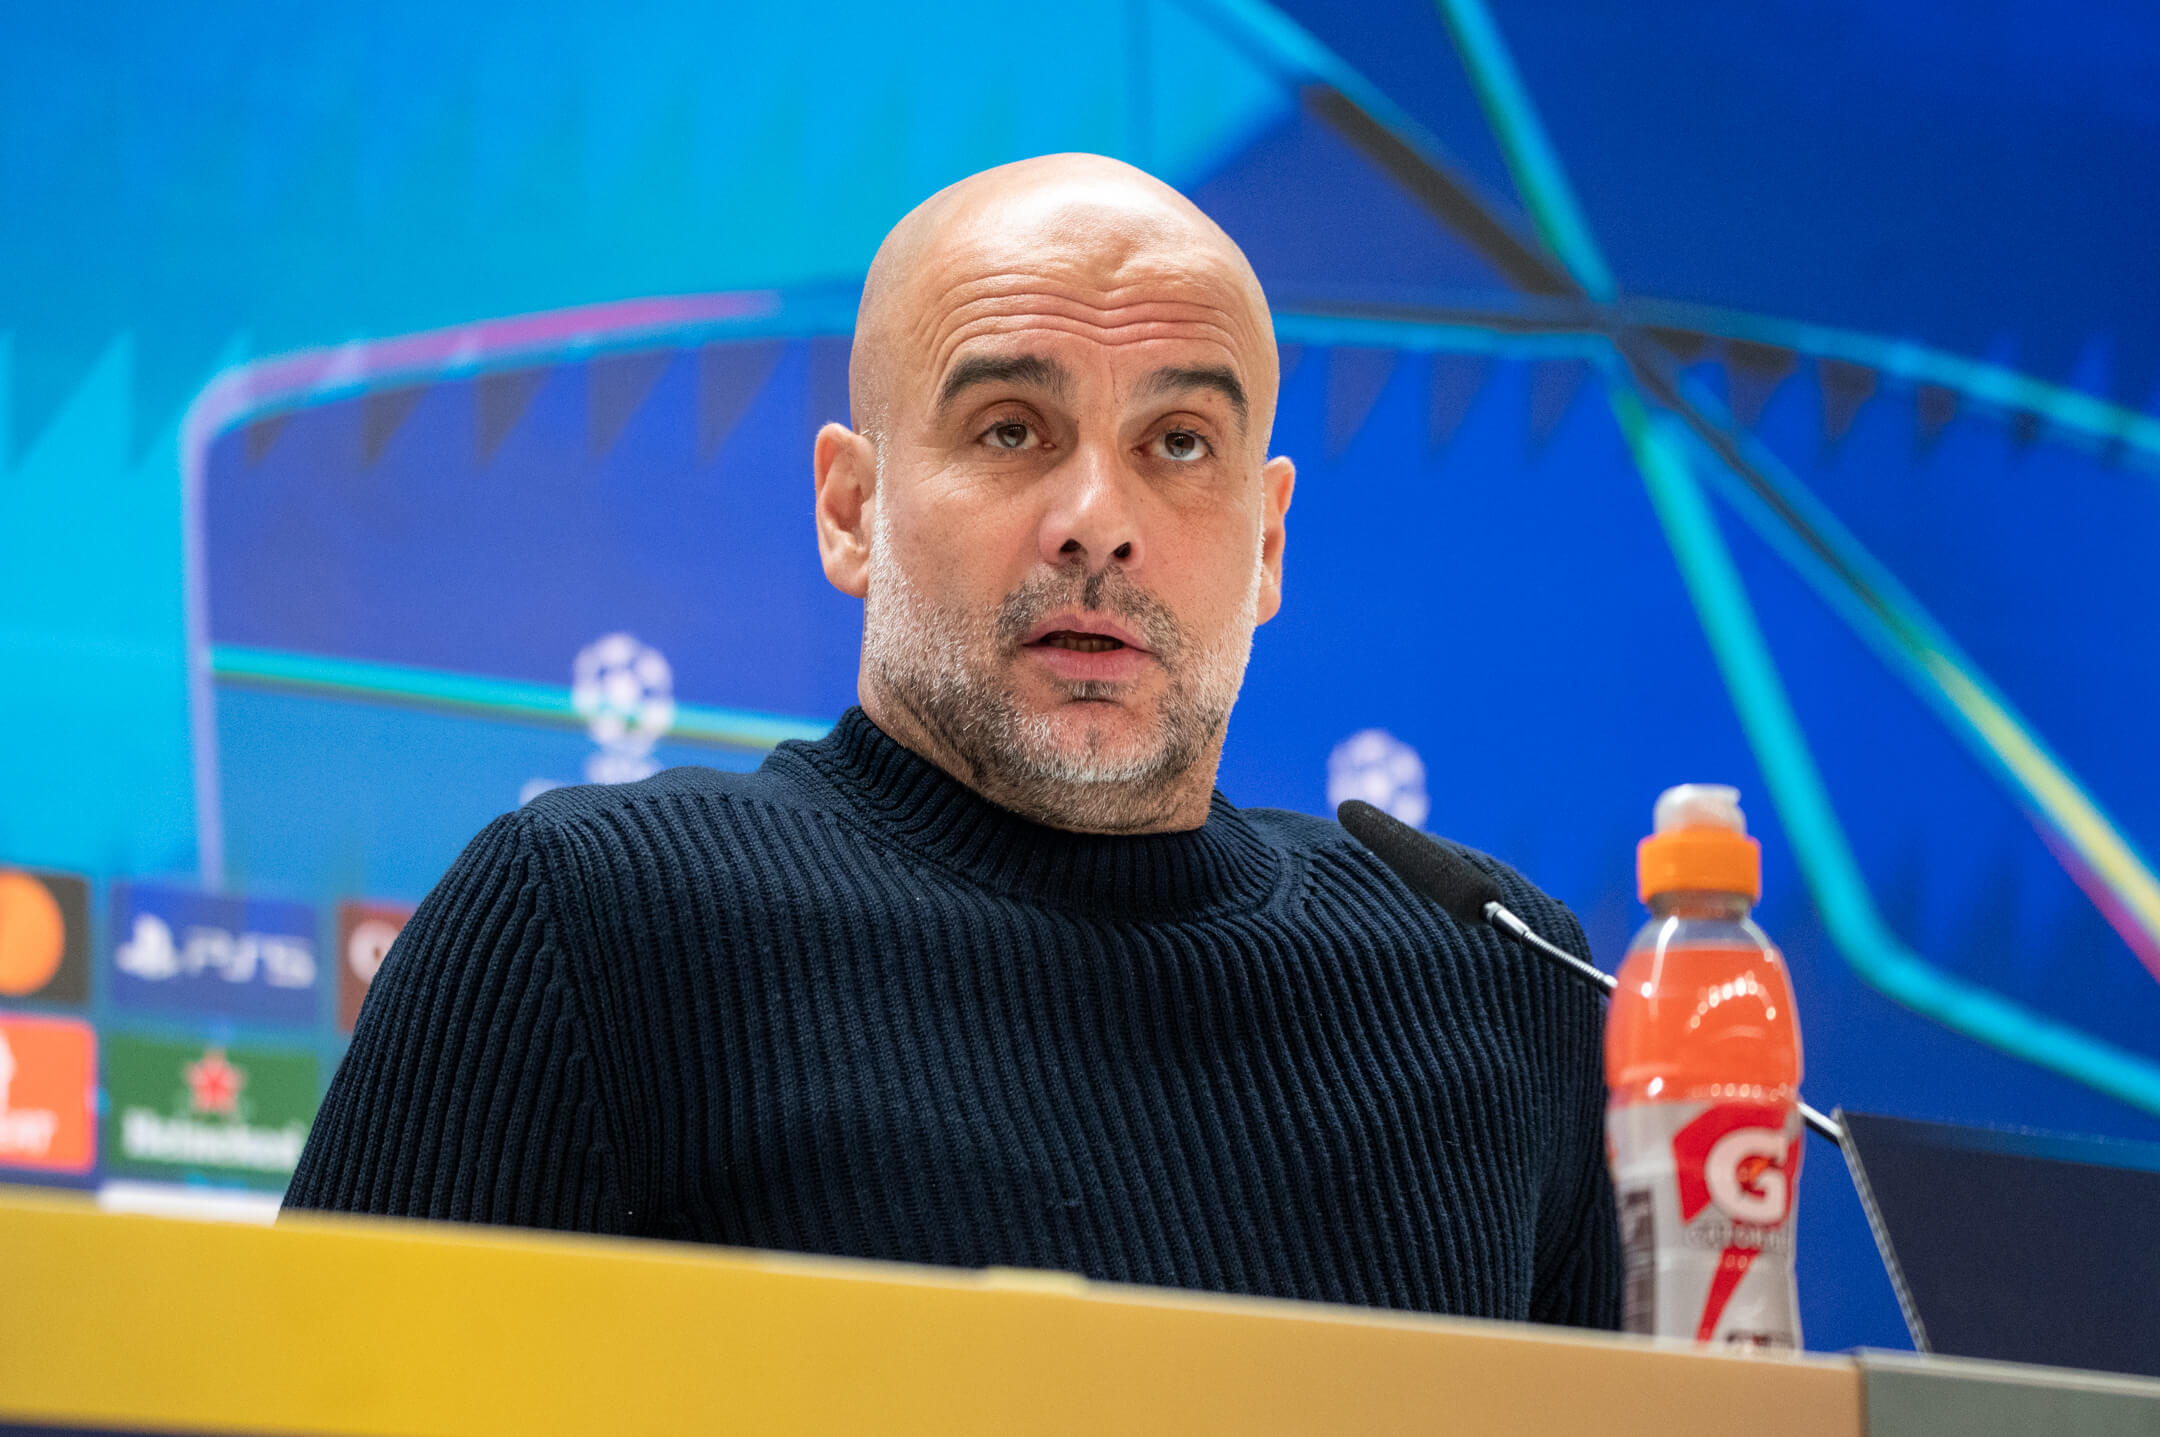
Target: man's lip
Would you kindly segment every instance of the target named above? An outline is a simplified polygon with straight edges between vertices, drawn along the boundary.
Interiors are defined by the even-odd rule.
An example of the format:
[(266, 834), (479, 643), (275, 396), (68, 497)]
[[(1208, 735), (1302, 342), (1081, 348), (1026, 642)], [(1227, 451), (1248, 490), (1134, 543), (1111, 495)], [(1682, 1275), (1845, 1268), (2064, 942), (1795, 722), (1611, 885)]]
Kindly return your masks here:
[(1127, 648), (1143, 653), (1152, 652), (1131, 633), (1108, 619), (1077, 611), (1063, 611), (1035, 625), (1023, 641), (1023, 646), (1039, 644), (1051, 634), (1061, 632), (1098, 636), (1116, 640)]

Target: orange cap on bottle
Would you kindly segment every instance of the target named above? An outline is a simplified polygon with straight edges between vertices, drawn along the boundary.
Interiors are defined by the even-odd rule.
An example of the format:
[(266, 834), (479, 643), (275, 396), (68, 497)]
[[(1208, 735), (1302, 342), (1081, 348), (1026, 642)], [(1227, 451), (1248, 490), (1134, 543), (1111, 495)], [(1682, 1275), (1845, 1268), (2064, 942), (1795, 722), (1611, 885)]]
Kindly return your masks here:
[(1760, 897), (1760, 843), (1745, 834), (1745, 821), (1738, 807), (1738, 791), (1724, 786), (1689, 784), (1669, 789), (1659, 798), (1654, 825), (1656, 831), (1638, 844), (1638, 895), (1647, 906), (1655, 895), (1678, 891), (1702, 891), (1745, 895), (1751, 903)]

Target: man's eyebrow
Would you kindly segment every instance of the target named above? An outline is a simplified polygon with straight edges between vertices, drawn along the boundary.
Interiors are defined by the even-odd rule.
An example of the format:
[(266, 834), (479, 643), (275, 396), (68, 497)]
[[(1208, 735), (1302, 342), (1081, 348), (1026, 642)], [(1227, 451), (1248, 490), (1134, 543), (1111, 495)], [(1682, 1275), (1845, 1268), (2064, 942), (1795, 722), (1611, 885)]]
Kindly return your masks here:
[(1243, 387), (1234, 372), (1227, 367), (1202, 366), (1198, 367), (1166, 367), (1157, 369), (1144, 380), (1139, 391), (1143, 396), (1158, 396), (1198, 389), (1213, 389), (1231, 404), (1242, 428), (1249, 418), (1249, 403)]
[(1063, 365), (1052, 359), (1038, 355), (1023, 354), (1014, 356), (971, 356), (958, 361), (940, 389), (937, 406), (942, 411), (967, 389), (985, 383), (1005, 383), (1046, 390), (1054, 397), (1063, 398), (1070, 385), (1070, 375)]

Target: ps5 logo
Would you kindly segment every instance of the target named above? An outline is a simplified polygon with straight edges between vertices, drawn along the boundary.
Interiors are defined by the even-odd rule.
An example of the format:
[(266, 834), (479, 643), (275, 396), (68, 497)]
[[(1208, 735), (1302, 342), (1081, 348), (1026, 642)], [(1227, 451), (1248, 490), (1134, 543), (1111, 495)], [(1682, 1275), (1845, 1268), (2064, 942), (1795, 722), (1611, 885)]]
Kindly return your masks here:
[(291, 1022), (314, 1021), (319, 978), (317, 913), (310, 905), (266, 898), (226, 896), (145, 883), (123, 882), (115, 885), (110, 959), (111, 995), (124, 1006)]
[(317, 977), (313, 944), (295, 935), (241, 932), (205, 925), (187, 925), (177, 943), (171, 925), (154, 913), (136, 913), (129, 938), (118, 945), (114, 960), (120, 971), (148, 981), (161, 982), (183, 977), (212, 976), (237, 985), (252, 982), (259, 975), (271, 987), (296, 989), (312, 987)]

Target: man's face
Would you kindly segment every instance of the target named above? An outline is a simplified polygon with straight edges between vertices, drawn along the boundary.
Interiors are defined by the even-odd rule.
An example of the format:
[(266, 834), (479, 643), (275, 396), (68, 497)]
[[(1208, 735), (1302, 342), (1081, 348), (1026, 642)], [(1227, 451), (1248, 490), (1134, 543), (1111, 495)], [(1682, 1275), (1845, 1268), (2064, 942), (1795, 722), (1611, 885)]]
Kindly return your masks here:
[(959, 230), (925, 257), (912, 279), (909, 317), (878, 443), (866, 614), (866, 674), (1005, 802), (1068, 826), (1117, 831), (1155, 826), (1174, 781), (1204, 761), (1210, 784), (1225, 722), (1241, 682), (1253, 628), (1276, 611), (1289, 465), (1263, 463), (1275, 383), (1272, 333), (1234, 263), (1162, 219), (1112, 206), (1065, 203)]

